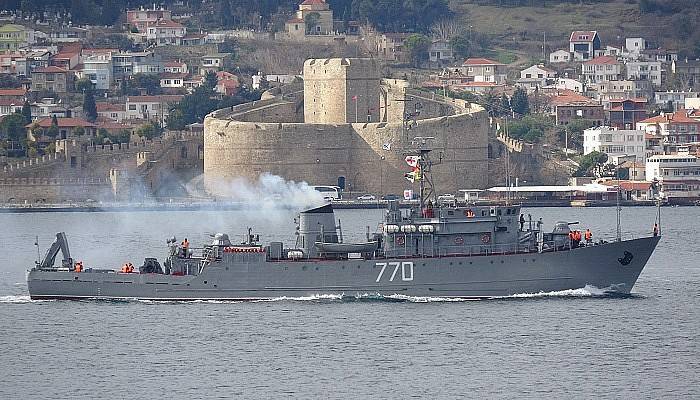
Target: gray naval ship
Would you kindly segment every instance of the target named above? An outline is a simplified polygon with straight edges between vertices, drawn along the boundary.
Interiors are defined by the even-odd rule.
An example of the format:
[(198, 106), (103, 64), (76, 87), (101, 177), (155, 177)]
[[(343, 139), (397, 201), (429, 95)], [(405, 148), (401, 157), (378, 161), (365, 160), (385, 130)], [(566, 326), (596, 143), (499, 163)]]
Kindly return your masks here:
[[(147, 258), (137, 271), (85, 267), (72, 258), (65, 234), (59, 232), (45, 257), (28, 272), (28, 289), (32, 299), (138, 299), (161, 300), (258, 300), (285, 297), (300, 297), (326, 295), (361, 296), (407, 296), (451, 298), (495, 298), (525, 293), (553, 292), (590, 286), (621, 294), (630, 292), (660, 239), (657, 227), (652, 236), (633, 239), (590, 242), (571, 240), (571, 222), (558, 222), (546, 233), (541, 221), (522, 217), (519, 205), (488, 206), (437, 202), (430, 184), (429, 150), (421, 149), (417, 163), (421, 169), (419, 205), (409, 210), (401, 210), (395, 200), (388, 203), (385, 219), (372, 234), (368, 228), (365, 241), (357, 243), (345, 242), (332, 205), (328, 204), (301, 212), (296, 219), (296, 243), (271, 242), (264, 244), (250, 232), (245, 243), (233, 244), (227, 234), (216, 234), (212, 242), (199, 249), (180, 246), (174, 240), (168, 240), (168, 255), (162, 265), (156, 258)], [(59, 266), (55, 265), (59, 251), (63, 256)]]

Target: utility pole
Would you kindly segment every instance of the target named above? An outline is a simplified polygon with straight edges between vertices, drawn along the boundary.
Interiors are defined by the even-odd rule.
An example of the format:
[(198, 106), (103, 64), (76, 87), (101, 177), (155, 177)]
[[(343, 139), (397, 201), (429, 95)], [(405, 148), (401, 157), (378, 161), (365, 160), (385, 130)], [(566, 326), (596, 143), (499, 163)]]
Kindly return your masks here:
[(543, 45), (542, 49), (543, 59), (543, 63), (546, 63), (546, 31), (544, 31), (543, 34)]

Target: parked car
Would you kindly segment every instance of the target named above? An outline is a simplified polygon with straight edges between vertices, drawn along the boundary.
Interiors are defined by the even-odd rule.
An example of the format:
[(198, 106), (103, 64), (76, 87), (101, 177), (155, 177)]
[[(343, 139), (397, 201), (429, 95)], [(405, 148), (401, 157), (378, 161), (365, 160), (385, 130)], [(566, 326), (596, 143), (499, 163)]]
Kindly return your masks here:
[(383, 196), (382, 195), (382, 200), (388, 200), (386, 201), (393, 200), (398, 200), (403, 198), (395, 194), (388, 194)]
[(365, 201), (369, 201), (376, 200), (376, 197), (373, 195), (369, 194), (365, 194), (360, 196), (359, 197), (358, 195), (357, 200)]

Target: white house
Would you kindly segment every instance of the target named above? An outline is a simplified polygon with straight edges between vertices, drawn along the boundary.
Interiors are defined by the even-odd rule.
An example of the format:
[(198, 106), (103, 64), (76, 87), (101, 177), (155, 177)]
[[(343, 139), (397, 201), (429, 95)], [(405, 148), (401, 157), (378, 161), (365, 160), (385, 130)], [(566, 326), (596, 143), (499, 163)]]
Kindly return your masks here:
[(643, 161), (645, 156), (645, 132), (642, 130), (620, 130), (613, 127), (602, 126), (584, 130), (584, 154), (588, 154), (594, 151), (598, 151), (607, 154), (611, 163), (618, 164), (622, 161), (628, 160), (632, 157), (639, 161)]
[(570, 46), (568, 51), (573, 54), (575, 61), (585, 61), (594, 59), (596, 50), (601, 50), (601, 41), (596, 31), (575, 31), (571, 33), (569, 41)]
[(82, 57), (82, 72), (79, 77), (87, 78), (92, 82), (95, 89), (100, 90), (109, 90), (113, 81), (113, 73), (112, 50), (83, 50)]
[(626, 38), (625, 43), (625, 56), (633, 60), (638, 60), (643, 52), (647, 47), (647, 43), (645, 39), (640, 37), (635, 38)]
[(163, 88), (183, 88), (185, 80), (189, 77), (187, 73), (178, 73), (166, 72), (160, 75), (160, 86)]
[(695, 103), (693, 99), (698, 98), (700, 92), (694, 91), (658, 91), (654, 93), (654, 103), (661, 107), (673, 106), (671, 111), (675, 111), (683, 109), (695, 109), (700, 107), (693, 107), (693, 105), (700, 106), (700, 102)]
[(207, 71), (212, 71), (216, 72), (223, 68), (225, 63), (225, 59), (231, 54), (229, 53), (219, 53), (215, 54), (205, 55), (201, 57), (201, 65), (200, 72), (203, 76)]
[(700, 197), (700, 162), (696, 156), (685, 153), (686, 154), (664, 155), (654, 155), (648, 158), (646, 162), (646, 178), (648, 181), (659, 180), (661, 187), (661, 191), (664, 196), (668, 198), (687, 198), (696, 199)]
[(126, 102), (125, 119), (135, 119), (152, 120), (164, 122), (169, 113), (169, 106), (174, 103), (178, 102), (184, 97), (180, 95), (159, 95), (157, 96), (128, 96)]
[(583, 93), (585, 87), (584, 83), (574, 79), (568, 78), (555, 78), (552, 84), (545, 88), (550, 88), (560, 90), (570, 90), (579, 93)]
[(560, 49), (550, 53), (549, 58), (549, 62), (552, 63), (567, 63), (571, 61), (572, 60), (571, 55), (568, 51), (563, 49)]
[(660, 61), (628, 61), (625, 63), (626, 75), (627, 79), (642, 80), (649, 80), (654, 86), (660, 86), (662, 82), (661, 63)]
[(162, 19), (148, 24), (147, 27), (146, 39), (150, 42), (158, 46), (173, 45), (180, 45), (183, 37), (186, 37), (186, 28), (180, 23), (170, 20)]
[(603, 56), (601, 57), (597, 57), (583, 63), (583, 70), (582, 74), (588, 83), (598, 83), (607, 81), (618, 80), (620, 79), (622, 66), (615, 58), (608, 56)]
[(429, 61), (434, 62), (451, 61), (454, 59), (452, 47), (449, 41), (441, 39), (433, 40), (429, 49)]
[(520, 78), (517, 82), (517, 85), (525, 88), (530, 91), (547, 86), (548, 85), (553, 82), (556, 77), (557, 73), (553, 70), (542, 65), (534, 65), (525, 69), (520, 72)]

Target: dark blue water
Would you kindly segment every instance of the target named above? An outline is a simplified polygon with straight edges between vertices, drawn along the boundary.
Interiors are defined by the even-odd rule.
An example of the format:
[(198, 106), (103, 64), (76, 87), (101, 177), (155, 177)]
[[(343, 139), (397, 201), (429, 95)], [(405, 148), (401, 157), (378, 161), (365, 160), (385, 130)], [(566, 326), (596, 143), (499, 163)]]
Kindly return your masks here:
[[(0, 399), (145, 398), (458, 398), (700, 398), (700, 260), (698, 256), (700, 208), (664, 208), (662, 240), (629, 298), (599, 297), (594, 287), (549, 294), (527, 294), (512, 299), (450, 302), (422, 298), (391, 301), (323, 298), (285, 299), (257, 303), (211, 302), (189, 303), (28, 301), (24, 272), (35, 260), (34, 235), (38, 234), (43, 252), (56, 230), (67, 231), (74, 254), (88, 265), (118, 266), (128, 259), (138, 265), (145, 255), (165, 255), (165, 237), (187, 235), (191, 243), (209, 239), (205, 232), (225, 231), (242, 237), (248, 225), (258, 229), (269, 240), (293, 241), (293, 220), (283, 213), (211, 212), (184, 212), (25, 214), (0, 214), (0, 239), (4, 247), (0, 277)], [(585, 221), (597, 237), (614, 234), (615, 209), (537, 209), (525, 211), (544, 218), (546, 225), (558, 219)], [(382, 214), (378, 211), (339, 211), (346, 237), (363, 238), (366, 225), (375, 226)], [(625, 235), (646, 234), (654, 221), (654, 208), (627, 208), (623, 213)]]

